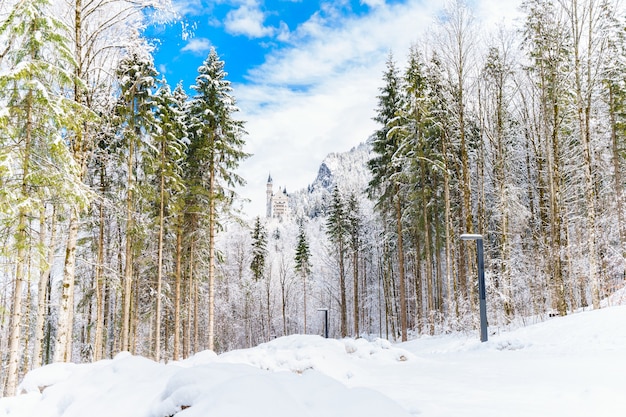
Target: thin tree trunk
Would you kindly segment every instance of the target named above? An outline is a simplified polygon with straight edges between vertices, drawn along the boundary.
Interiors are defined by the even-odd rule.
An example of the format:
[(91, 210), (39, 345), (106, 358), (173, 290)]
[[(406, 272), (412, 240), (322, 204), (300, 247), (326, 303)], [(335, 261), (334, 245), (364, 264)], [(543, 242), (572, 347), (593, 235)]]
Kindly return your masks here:
[(354, 336), (358, 338), (360, 333), (359, 324), (359, 316), (360, 312), (359, 297), (359, 267), (358, 262), (359, 260), (358, 243), (355, 246), (353, 253), (353, 275), (354, 307)]
[(613, 179), (613, 186), (615, 191), (618, 223), (618, 229), (620, 241), (620, 252), (626, 259), (626, 230), (623, 211), (623, 188), (622, 175), (620, 161), (620, 148), (618, 143), (616, 113), (616, 106), (614, 92), (614, 88), (611, 84), (608, 89), (609, 97), (609, 106), (611, 126), (612, 158), (614, 174)]
[(347, 321), (347, 307), (346, 288), (345, 277), (344, 256), (344, 252), (343, 239), (341, 236), (339, 239), (339, 274), (340, 296), (340, 323), (341, 337), (347, 337), (348, 332), (347, 330), (348, 326)]
[(402, 341), (407, 341), (407, 306), (405, 282), (405, 272), (404, 259), (403, 238), (402, 215), (402, 208), (398, 185), (396, 185), (396, 198), (395, 202), (396, 214), (396, 225), (398, 244), (398, 260), (399, 280), (400, 302), (400, 316), (401, 338)]
[(429, 326), (429, 334), (433, 335), (435, 330), (434, 313), (434, 299), (435, 295), (433, 287), (433, 273), (432, 266), (431, 243), (431, 239), (428, 210), (428, 203), (426, 199), (425, 185), (426, 181), (425, 172), (426, 169), (424, 159), (422, 157), (420, 161), (421, 169), (421, 176), (422, 188), (421, 192), (422, 204), (422, 217), (424, 228), (424, 232), (425, 270), (425, 274), (427, 286), (427, 303)]
[(122, 323), (121, 346), (121, 351), (129, 350), (130, 346), (131, 318), (133, 263), (132, 243), (133, 229), (133, 191), (134, 183), (133, 178), (134, 156), (134, 147), (132, 136), (129, 141), (129, 145), (127, 161), (128, 178), (127, 183), (126, 214), (126, 232), (125, 251), (124, 278)]
[(216, 207), (215, 203), (216, 197), (216, 186), (215, 182), (216, 168), (214, 162), (212, 162), (210, 168), (209, 193), (210, 198), (209, 205), (209, 272), (208, 305), (209, 309), (208, 330), (208, 349), (214, 351), (215, 349), (215, 296), (215, 249)]
[(154, 356), (156, 362), (160, 362), (161, 352), (161, 340), (160, 338), (161, 330), (162, 276), (163, 262), (163, 249), (164, 233), (165, 177), (164, 169), (165, 165), (165, 144), (162, 142), (161, 149), (161, 162), (160, 185), (159, 220), (158, 243), (157, 277), (156, 290), (155, 323)]
[[(103, 354), (104, 310), (104, 279), (103, 274), (104, 252), (104, 201), (99, 202), (99, 230), (97, 256), (95, 275), (95, 280), (96, 316), (95, 330), (94, 351), (94, 361), (102, 360)], [(102, 168), (100, 180), (101, 184), (102, 198), (104, 198), (104, 168)]]
[(52, 216), (50, 230), (50, 237), (49, 244), (46, 243), (45, 207), (42, 207), (40, 214), (40, 244), (41, 248), (47, 248), (47, 261), (42, 255), (40, 263), (40, 274), (38, 286), (38, 304), (35, 328), (35, 343), (33, 357), (33, 367), (37, 368), (41, 366), (43, 362), (42, 348), (44, 336), (44, 330), (46, 311), (46, 303), (48, 296), (47, 291), (50, 278), (50, 272), (54, 259), (56, 232), (56, 206), (52, 206)]
[(179, 217), (179, 223), (177, 229), (176, 254), (175, 285), (174, 317), (173, 342), (173, 360), (180, 360), (180, 320), (181, 302), (182, 258), (182, 221)]
[(453, 281), (454, 274), (452, 274), (452, 241), (453, 229), (451, 211), (450, 182), (449, 177), (447, 147), (447, 137), (444, 132), (442, 140), (442, 149), (444, 189), (444, 198), (445, 240), (445, 277), (447, 285), (448, 313), (452, 312), (452, 307), (454, 306), (457, 317), (459, 313), (458, 308), (456, 285)]

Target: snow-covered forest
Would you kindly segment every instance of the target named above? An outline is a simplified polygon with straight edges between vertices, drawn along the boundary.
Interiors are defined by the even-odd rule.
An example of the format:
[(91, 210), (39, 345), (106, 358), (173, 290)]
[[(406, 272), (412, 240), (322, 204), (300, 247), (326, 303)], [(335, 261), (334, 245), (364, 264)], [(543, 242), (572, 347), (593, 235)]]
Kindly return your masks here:
[(464, 232), (484, 235), (488, 317), (491, 330), (532, 317), (562, 316), (585, 307), (600, 309), (601, 301), (624, 285), (626, 232), (623, 195), (626, 130), (626, 17), (614, 0), (525, 0), (521, 5), (524, 17), (516, 27), (485, 34), (464, 2), (450, 2), (433, 24), (435, 29), (408, 51), (392, 51), (381, 79), (376, 118), (378, 129), (351, 151), (327, 156), (314, 182), (290, 193), (288, 214), (280, 218), (248, 218), (238, 211), (236, 188), (245, 182), (236, 169), (245, 158), (245, 121), (238, 118), (234, 92), (215, 49), (205, 59), (189, 92), (180, 83), (173, 89), (154, 67), (150, 44), (141, 31), (153, 19), (166, 19), (167, 1), (0, 0), (0, 328), (4, 395), (12, 395), (25, 372), (51, 362), (92, 362), (127, 351), (159, 361), (180, 360), (206, 349), (220, 352), (249, 347), (289, 334), (323, 334), (324, 309), (328, 310), (330, 337), (373, 336), (402, 341), (425, 334), (478, 331), (478, 312), (476, 244), (458, 239)]

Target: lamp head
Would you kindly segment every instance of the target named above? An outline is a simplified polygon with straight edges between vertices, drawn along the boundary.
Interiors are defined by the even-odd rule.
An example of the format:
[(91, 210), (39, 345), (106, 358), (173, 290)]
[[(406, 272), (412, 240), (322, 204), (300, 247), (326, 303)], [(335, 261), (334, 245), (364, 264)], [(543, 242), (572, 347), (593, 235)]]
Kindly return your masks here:
[(460, 235), (460, 237), (461, 240), (482, 240), (483, 238), (484, 237), (480, 234), (464, 234)]

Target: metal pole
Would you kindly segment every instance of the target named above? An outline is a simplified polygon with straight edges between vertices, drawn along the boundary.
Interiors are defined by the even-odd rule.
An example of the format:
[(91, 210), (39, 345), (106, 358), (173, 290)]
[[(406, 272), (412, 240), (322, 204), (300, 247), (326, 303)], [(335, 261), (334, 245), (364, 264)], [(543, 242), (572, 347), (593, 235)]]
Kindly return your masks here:
[(324, 310), (325, 322), (325, 338), (328, 338), (329, 336), (329, 324), (328, 313), (328, 309), (326, 309)]
[(483, 241), (482, 238), (480, 239), (476, 239), (477, 245), (478, 276), (479, 282), (478, 281), (479, 293), (480, 320), (481, 332), (481, 342), (486, 342), (488, 339), (487, 325), (486, 304), (486, 295), (484, 271)]
[(460, 237), (461, 240), (475, 240), (477, 244), (478, 277), (480, 318), (481, 336), (480, 335), (481, 342), (486, 342), (488, 339), (486, 305), (486, 293), (484, 271), (483, 239), (483, 236), (479, 234), (462, 234)]

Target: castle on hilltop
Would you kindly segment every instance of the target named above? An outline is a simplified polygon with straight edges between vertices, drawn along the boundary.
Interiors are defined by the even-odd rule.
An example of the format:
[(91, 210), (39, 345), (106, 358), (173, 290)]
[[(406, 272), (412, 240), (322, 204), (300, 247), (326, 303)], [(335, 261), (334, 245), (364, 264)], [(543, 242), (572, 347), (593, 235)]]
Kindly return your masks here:
[(273, 217), (280, 218), (284, 217), (288, 212), (288, 196), (286, 188), (279, 187), (278, 193), (276, 194), (273, 193), (273, 180), (270, 173), (268, 177), (267, 183), (266, 194), (267, 198), (266, 209), (266, 217), (269, 218)]

